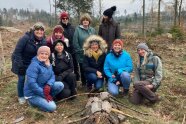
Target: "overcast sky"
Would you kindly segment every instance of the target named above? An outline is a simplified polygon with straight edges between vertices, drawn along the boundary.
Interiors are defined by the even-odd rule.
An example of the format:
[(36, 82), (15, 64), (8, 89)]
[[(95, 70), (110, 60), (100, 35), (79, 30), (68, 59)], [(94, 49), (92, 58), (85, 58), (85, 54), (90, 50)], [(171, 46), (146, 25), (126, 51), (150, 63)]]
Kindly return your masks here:
[[(42, 9), (48, 12), (50, 11), (49, 2), (49, 0), (0, 0), (0, 7), (1, 9), (6, 8), (8, 8), (6, 9), (13, 7), (11, 8), (15, 8), (22, 9), (20, 8), (32, 10), (38, 9), (40, 10)], [(125, 9), (127, 10), (127, 14), (131, 13), (138, 12), (138, 13), (142, 11), (142, 0), (134, 0), (135, 1), (137, 2), (132, 2), (133, 0), (102, 0), (103, 2), (103, 10), (104, 10), (111, 7), (111, 6), (116, 5), (120, 15), (124, 15), (124, 11)], [(157, 0), (146, 0), (146, 7), (147, 11), (149, 11), (152, 3), (152, 1), (154, 1), (153, 4), (157, 4)], [(174, 1), (172, 0), (163, 0), (166, 1)], [(55, 9), (51, 10), (54, 11), (54, 10)], [(54, 0), (50, 0), (52, 1)], [(99, 0), (95, 0), (97, 1)], [(98, 10), (97, 8), (96, 10)]]

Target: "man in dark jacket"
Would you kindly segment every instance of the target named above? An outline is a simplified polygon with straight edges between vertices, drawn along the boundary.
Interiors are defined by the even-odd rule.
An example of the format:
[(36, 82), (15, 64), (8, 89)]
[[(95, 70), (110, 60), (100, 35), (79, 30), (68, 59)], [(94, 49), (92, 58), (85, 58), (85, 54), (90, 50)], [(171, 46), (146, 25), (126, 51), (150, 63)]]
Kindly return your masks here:
[(114, 6), (104, 11), (103, 14), (102, 24), (99, 27), (98, 35), (100, 35), (107, 43), (109, 52), (111, 50), (112, 42), (116, 39), (120, 39), (120, 28), (119, 23), (115, 22), (113, 18), (112, 17), (115, 10), (116, 12), (116, 6)]
[(37, 55), (37, 51), (40, 46), (46, 45), (46, 42), (44, 38), (44, 26), (41, 22), (37, 22), (39, 23), (34, 24), (32, 29), (28, 32), (26, 32), (24, 36), (21, 38), (20, 38), (12, 55), (12, 72), (18, 75), (18, 86), (17, 84), (18, 96), (19, 97), (18, 99), (20, 104), (24, 104), (25, 102), (23, 90), (24, 87), (25, 77), (26, 70), (31, 62), (31, 59)]
[(76, 80), (79, 80), (80, 78), (79, 69), (77, 61), (74, 53), (73, 40), (73, 34), (74, 36), (75, 29), (71, 24), (70, 22), (69, 24), (69, 14), (66, 12), (62, 12), (60, 15), (60, 25), (64, 28), (64, 32), (63, 32), (65, 39), (66, 37), (69, 41), (69, 48), (66, 50), (72, 55), (74, 67), (74, 72), (76, 75)]

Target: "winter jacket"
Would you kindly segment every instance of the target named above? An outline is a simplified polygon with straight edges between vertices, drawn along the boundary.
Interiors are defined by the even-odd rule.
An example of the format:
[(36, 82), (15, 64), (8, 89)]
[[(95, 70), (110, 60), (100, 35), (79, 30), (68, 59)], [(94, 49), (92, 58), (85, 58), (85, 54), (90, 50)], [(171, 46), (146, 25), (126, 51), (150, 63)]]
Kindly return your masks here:
[(52, 87), (55, 81), (55, 78), (54, 73), (52, 69), (52, 65), (48, 66), (44, 65), (46, 64), (42, 62), (37, 59), (37, 57), (34, 57), (26, 72), (26, 80), (24, 88), (24, 93), (25, 97), (31, 97), (37, 95), (43, 97), (44, 97), (43, 89), (46, 84), (50, 85)]
[(55, 62), (54, 61), (55, 65), (54, 67), (53, 65), (54, 74), (55, 72), (56, 78), (57, 78), (61, 80), (63, 80), (66, 76), (74, 71), (73, 60), (71, 54), (65, 51), (61, 54), (63, 54), (62, 56), (58, 56), (56, 52), (55, 55), (55, 60), (54, 58)]
[(86, 29), (82, 27), (84, 26), (80, 25), (76, 28), (73, 38), (73, 45), (74, 47), (77, 60), (79, 63), (83, 63), (83, 43), (85, 42), (86, 38), (90, 36), (91, 35), (96, 34), (95, 29), (91, 27), (90, 27), (87, 29)]
[(116, 23), (112, 18), (110, 21), (106, 23), (107, 22), (102, 22), (102, 23), (99, 27), (98, 35), (99, 35), (106, 41), (108, 46), (108, 50), (110, 50), (112, 47), (112, 43), (115, 39), (119, 39), (121, 34), (120, 33), (120, 27), (119, 23)]
[(19, 70), (22, 69), (26, 72), (26, 70), (31, 62), (32, 58), (37, 55), (37, 51), (40, 46), (46, 45), (46, 42), (44, 38), (42, 40), (38, 41), (37, 40), (34, 35), (34, 32), (32, 31), (28, 32), (26, 32), (24, 36), (21, 38), (20, 38), (12, 55), (12, 69), (11, 69), (13, 73), (18, 74), (19, 74)]
[(109, 78), (110, 82), (112, 82), (111, 80), (113, 79), (112, 76), (113, 75), (117, 76), (114, 74), (120, 74), (124, 71), (130, 73), (133, 71), (133, 67), (132, 60), (129, 54), (129, 53), (124, 50), (123, 50), (120, 56), (118, 57), (115, 56), (113, 52), (111, 52), (108, 54), (107, 54), (104, 65), (104, 71), (107, 77)]
[(69, 46), (70, 46), (67, 51), (71, 54), (73, 54), (74, 50), (73, 43), (73, 37), (75, 30), (74, 26), (73, 26), (69, 23), (66, 25), (61, 22), (62, 23), (60, 23), (63, 28), (64, 28), (64, 32), (63, 33), (66, 39), (67, 38), (69, 41)]
[[(84, 54), (83, 64), (83, 68), (86, 74), (87, 73), (96, 73), (96, 71), (99, 71), (104, 74), (103, 71), (103, 67), (106, 55), (107, 49), (107, 45), (106, 43), (100, 36), (96, 35), (91, 35), (91, 36), (87, 38), (83, 46)], [(98, 42), (99, 48), (97, 52), (101, 54), (100, 55), (97, 61), (96, 60), (93, 56), (92, 53), (92, 49), (90, 47), (91, 43), (89, 43), (95, 40), (99, 41)]]
[[(135, 74), (134, 83), (137, 81), (143, 81), (145, 80), (151, 82), (155, 89), (157, 89), (158, 88), (162, 79), (162, 63), (159, 57), (155, 55), (153, 55), (153, 52), (149, 51), (147, 55), (146, 62), (142, 65), (139, 61), (135, 70)], [(140, 55), (139, 58), (140, 60)]]

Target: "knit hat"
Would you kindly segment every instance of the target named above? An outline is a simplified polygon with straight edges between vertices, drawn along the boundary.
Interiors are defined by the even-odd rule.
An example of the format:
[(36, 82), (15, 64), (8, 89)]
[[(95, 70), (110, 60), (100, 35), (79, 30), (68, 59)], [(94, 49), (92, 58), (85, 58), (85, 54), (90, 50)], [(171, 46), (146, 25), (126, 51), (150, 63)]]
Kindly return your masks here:
[(39, 48), (37, 52), (37, 56), (38, 55), (42, 52), (47, 52), (50, 57), (50, 52), (51, 54), (50, 49), (48, 46), (42, 46), (40, 47)]
[(38, 22), (34, 24), (32, 28), (34, 31), (39, 29), (43, 29), (44, 31), (45, 27), (44, 24), (42, 22)]
[(58, 39), (54, 42), (53, 47), (55, 50), (55, 46), (59, 43), (63, 45), (65, 50), (67, 47), (65, 42), (60, 39)]
[(68, 13), (64, 11), (65, 12), (61, 12), (60, 17), (60, 19), (65, 18), (69, 18), (69, 14)]
[(58, 32), (63, 33), (64, 29), (61, 25), (56, 25), (54, 28), (53, 33), (57, 33)]
[(137, 50), (140, 49), (144, 49), (145, 51), (149, 51), (149, 49), (146, 43), (141, 43), (137, 46)]
[(112, 44), (113, 47), (115, 45), (113, 44), (119, 43), (123, 49), (123, 41), (120, 39), (115, 39)]
[(103, 12), (103, 15), (108, 16), (110, 18), (112, 18), (112, 16), (114, 12), (115, 10), (116, 12), (116, 6), (112, 6), (112, 7), (108, 9)]

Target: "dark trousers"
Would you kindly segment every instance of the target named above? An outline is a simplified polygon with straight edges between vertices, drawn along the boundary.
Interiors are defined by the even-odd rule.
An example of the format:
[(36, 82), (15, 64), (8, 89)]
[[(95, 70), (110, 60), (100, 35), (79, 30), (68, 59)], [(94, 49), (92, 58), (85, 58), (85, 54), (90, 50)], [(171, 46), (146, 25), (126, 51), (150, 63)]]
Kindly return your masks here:
[(75, 55), (76, 54), (72, 54), (73, 62), (74, 68), (74, 72), (76, 75), (76, 80), (79, 81), (80, 79), (80, 75), (78, 63)]
[(83, 63), (79, 63), (80, 68), (81, 78), (82, 86), (86, 86), (86, 79), (84, 74)]
[(77, 92), (76, 85), (77, 87), (76, 80), (76, 75), (73, 73), (71, 73), (65, 77), (62, 81), (64, 85), (64, 89), (58, 94), (56, 96), (57, 101), (58, 100), (69, 97), (70, 96), (77, 94)]
[(148, 99), (150, 102), (154, 103), (156, 102), (158, 98), (153, 89), (152, 90), (148, 88), (147, 88), (144, 86), (151, 84), (147, 81), (139, 81), (135, 83), (134, 86), (135, 89), (134, 90), (131, 97), (130, 96), (130, 101), (134, 104), (140, 104), (142, 103), (144, 99)]

